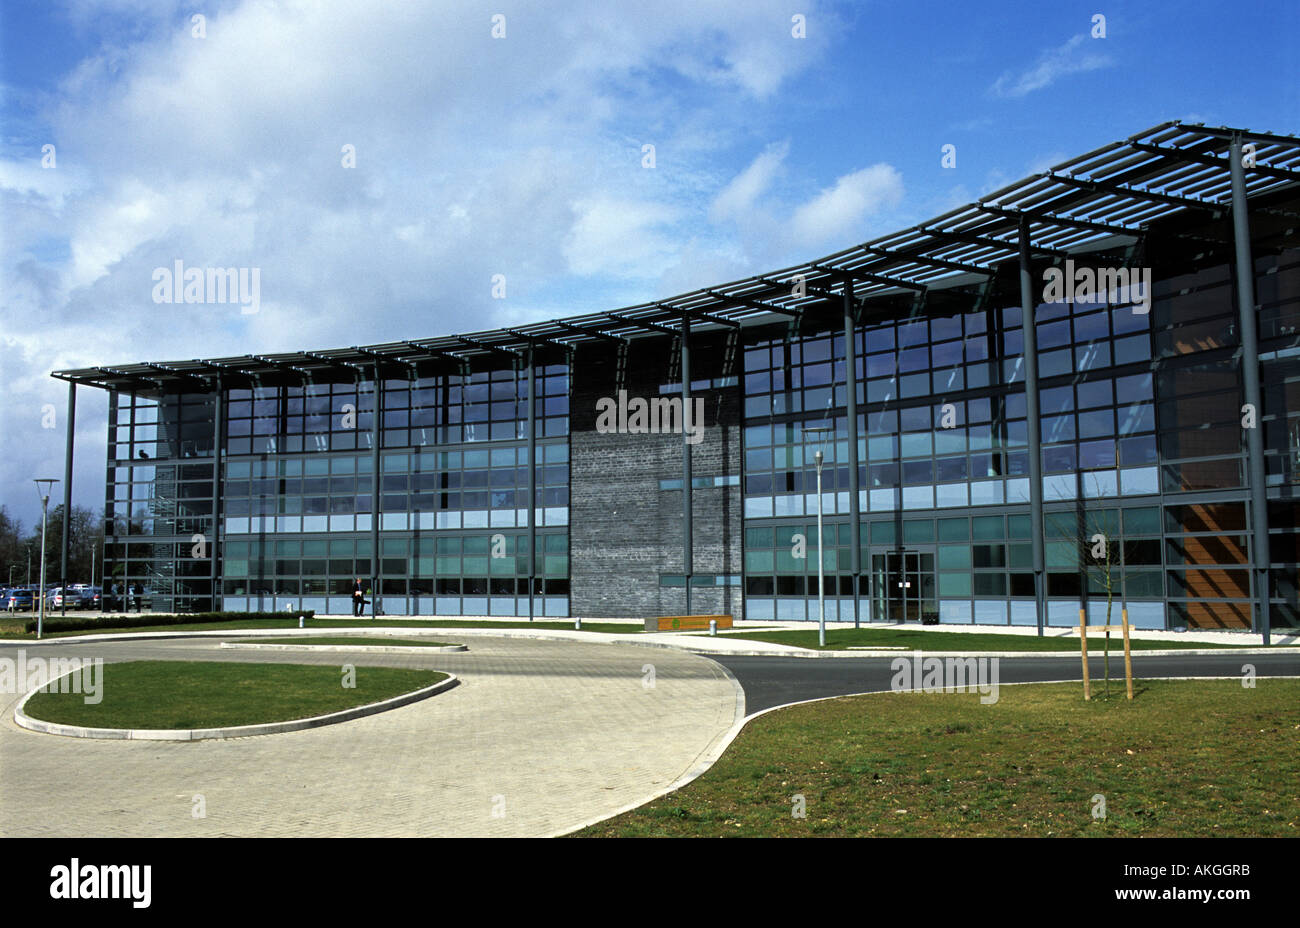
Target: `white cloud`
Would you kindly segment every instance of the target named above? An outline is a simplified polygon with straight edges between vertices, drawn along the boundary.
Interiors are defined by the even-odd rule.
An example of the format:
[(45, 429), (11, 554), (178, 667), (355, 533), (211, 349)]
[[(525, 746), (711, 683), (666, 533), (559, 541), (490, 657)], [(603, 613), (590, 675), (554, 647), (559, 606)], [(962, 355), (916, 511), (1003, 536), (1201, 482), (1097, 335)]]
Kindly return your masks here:
[(792, 239), (809, 247), (816, 247), (831, 242), (859, 242), (867, 237), (863, 224), (868, 217), (897, 206), (903, 198), (902, 176), (889, 164), (880, 163), (840, 177), (833, 186), (823, 190), (810, 201), (796, 209), (791, 220)]
[(771, 144), (741, 172), (714, 198), (709, 211), (709, 219), (715, 223), (730, 220), (741, 220), (753, 209), (757, 200), (767, 192), (778, 173), (789, 151), (789, 142)]
[[(576, 0), (557, 10), (509, 12), (508, 39), (492, 40), (487, 12), (432, 3), (354, 4), (222, 2), (205, 9), (207, 38), (190, 36), (189, 7), (136, 0), (70, 0), (64, 9), (71, 27), (103, 44), (64, 77), (31, 118), (58, 147), (59, 169), (41, 173), (22, 160), (0, 161), (0, 205), (7, 215), (0, 287), (6, 295), (0, 433), (10, 437), (11, 458), (0, 469), (0, 502), (26, 499), (17, 476), (61, 462), (61, 438), (50, 447), (23, 439), (47, 401), (62, 409), (67, 387), (47, 376), (52, 369), (317, 348), (477, 330), (584, 309), (583, 301), (636, 300), (669, 293), (701, 268), (741, 267), (749, 257), (706, 222), (721, 153), (751, 134), (753, 108), (821, 59), (834, 30), (817, 2), (805, 4), (810, 38), (789, 38), (789, 8), (779, 0), (669, 0), (651, 7), (613, 7), (598, 0)], [(176, 308), (151, 301), (152, 270), (180, 259), (188, 266), (260, 267), (262, 312), (244, 317), (232, 306)], [(99, 506), (103, 459), (103, 417), (78, 419), (91, 433), (78, 452), (78, 498)], [(779, 158), (759, 155), (747, 202), (758, 204)], [(495, 272), (508, 275), (508, 300), (492, 300), (489, 281)], [(658, 145), (658, 168), (640, 169), (640, 142)], [(356, 145), (357, 168), (342, 168), (340, 148)], [(103, 395), (82, 389), (81, 402), (93, 409)], [(739, 185), (731, 196), (735, 210), (746, 202)]]
[(1084, 35), (1076, 35), (1060, 46), (1043, 52), (1033, 67), (1017, 75), (1010, 71), (1006, 72), (997, 79), (990, 90), (998, 97), (1021, 97), (1031, 92), (1048, 86), (1066, 75), (1108, 67), (1113, 63), (1111, 58), (1091, 43), (1099, 41)]
[(675, 243), (666, 227), (675, 217), (675, 210), (659, 204), (601, 197), (574, 205), (576, 217), (563, 249), (570, 271), (581, 275), (602, 274), (646, 278), (655, 276), (654, 269), (662, 267), (675, 251)]

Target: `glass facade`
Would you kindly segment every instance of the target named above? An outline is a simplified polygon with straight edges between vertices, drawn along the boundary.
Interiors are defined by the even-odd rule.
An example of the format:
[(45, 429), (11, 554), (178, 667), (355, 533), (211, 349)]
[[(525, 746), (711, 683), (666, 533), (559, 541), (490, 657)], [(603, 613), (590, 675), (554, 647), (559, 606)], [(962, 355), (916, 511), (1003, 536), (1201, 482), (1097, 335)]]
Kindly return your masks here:
[[(1250, 627), (1249, 537), (1241, 379), (1230, 268), (1223, 263), (1156, 276), (1151, 308), (1092, 301), (1039, 304), (1034, 313), (1038, 352), (1048, 625), (1076, 625), (1081, 606), (1104, 619), (1107, 588), (1137, 627)], [(966, 311), (940, 313), (919, 304), (884, 317), (867, 307), (868, 321), (855, 330), (861, 570), (856, 599), (861, 620), (902, 619), (948, 623), (1035, 624), (1022, 311), (971, 292)], [(744, 482), (746, 615), (753, 620), (817, 618), (816, 450), (822, 447), (823, 556), (828, 620), (850, 620), (856, 608), (851, 556), (849, 437), (843, 335), (829, 322), (823, 331), (780, 330), (775, 338), (750, 340), (744, 354)], [(1270, 484), (1292, 484), (1300, 454), (1300, 353), (1289, 347), (1265, 364)], [(1300, 253), (1290, 250), (1257, 261), (1262, 335), (1292, 345), (1300, 306)], [(1297, 625), (1295, 504), (1279, 500), (1272, 527), (1274, 623)], [(1113, 549), (1103, 562), (1093, 555), (1087, 541), (1100, 533)], [(802, 430), (829, 426), (825, 438)]]
[[(645, 577), (587, 603), (642, 615), (664, 588), (743, 590), (744, 619), (810, 620), (817, 618), (818, 508), (826, 515), (820, 555), (828, 618), (1006, 625), (1037, 624), (1033, 544), (1041, 536), (1046, 625), (1073, 626), (1082, 607), (1100, 621), (1110, 600), (1140, 628), (1250, 628), (1257, 591), (1251, 563), (1265, 556), (1273, 626), (1300, 627), (1300, 257), (1293, 224), (1300, 199), (1277, 196), (1252, 216), (1256, 319), (1263, 407), (1247, 406), (1230, 223), (1222, 218), (1177, 218), (1131, 246), (1122, 261), (1151, 275), (1149, 299), (1137, 304), (1090, 298), (1038, 303), (1031, 312), (1038, 362), (1038, 433), (1031, 436), (1023, 319), (1016, 268), (1007, 265), (915, 293), (875, 295), (856, 305), (849, 370), (840, 297), (827, 292), (799, 308), (695, 333), (692, 390), (707, 395), (706, 439), (692, 451), (693, 553), (704, 538), (722, 554), (707, 568), (692, 562), (690, 587), (676, 541), (686, 530), (676, 504), (685, 491), (679, 449), (601, 433), (590, 409), (573, 410), (584, 443), (570, 444), (573, 373), (581, 373), (580, 396), (611, 397), (637, 376), (662, 396), (680, 390), (680, 343), (662, 321), (627, 337), (564, 323), (560, 328), (620, 342), (604, 354), (578, 341), (563, 361), (535, 367), (535, 497), (528, 499), (528, 368), (481, 341), (471, 369), (433, 348), (418, 362), (390, 353), (377, 381), (370, 349), (353, 349), (350, 363), (312, 354), (323, 383), (262, 358), (250, 378), (215, 395), (198, 374), (145, 365), (174, 376), (170, 393), (141, 387), (150, 375), (129, 373), (135, 394), (114, 392), (109, 414), (105, 562), (109, 578), (145, 586), (153, 610), (304, 608), (346, 614), (353, 578), (379, 578), (383, 611), (393, 613), (527, 615), (530, 593), (538, 615), (569, 616), (572, 587), (607, 588), (634, 561)], [(570, 538), (571, 490), (591, 514), (637, 502), (620, 543), (629, 560), (610, 559), (604, 537)], [(1256, 552), (1247, 446), (1252, 435), (1263, 436), (1269, 551)], [(1043, 524), (1031, 524), (1030, 454), (1040, 453)], [(609, 472), (610, 462), (627, 462), (644, 449), (634, 477)], [(570, 480), (572, 448), (579, 448), (581, 482)], [(815, 452), (824, 453), (819, 500)], [(537, 545), (527, 549), (530, 505)], [(583, 518), (573, 533), (605, 524)]]
[[(381, 607), (388, 613), (527, 615), (529, 599), (527, 397), (527, 369), (516, 366), (464, 374), (382, 380), (376, 404), (375, 380), (225, 390), (219, 500), (213, 497), (216, 396), (209, 394), (163, 397), (116, 395), (110, 411), (108, 572), (146, 587), (148, 606), (156, 611), (208, 609), (250, 610), (301, 608), (348, 613), (353, 581), (380, 576)], [(535, 566), (532, 592), (536, 614), (568, 615), (569, 573), (568, 365), (554, 364), (536, 368)], [(214, 505), (219, 506), (220, 526), (214, 526)], [(373, 529), (379, 532), (379, 551), (374, 551)]]
[(109, 440), (105, 513), (107, 538), (104, 555), (106, 583), (144, 589), (147, 607), (155, 611), (210, 609), (213, 599), (213, 577), (209, 546), (213, 533), (216, 399), (212, 394), (189, 394), (157, 396), (114, 394), (109, 406)]

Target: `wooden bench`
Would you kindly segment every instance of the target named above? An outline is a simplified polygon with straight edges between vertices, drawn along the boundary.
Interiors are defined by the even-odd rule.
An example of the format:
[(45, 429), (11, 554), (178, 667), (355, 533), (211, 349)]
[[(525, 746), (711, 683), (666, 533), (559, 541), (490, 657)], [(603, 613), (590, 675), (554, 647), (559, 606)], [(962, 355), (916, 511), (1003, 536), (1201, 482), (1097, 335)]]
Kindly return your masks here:
[(689, 616), (671, 616), (646, 618), (645, 623), (645, 631), (679, 631), (708, 630), (710, 621), (716, 621), (718, 629), (733, 628), (733, 617), (729, 615), (691, 615)]

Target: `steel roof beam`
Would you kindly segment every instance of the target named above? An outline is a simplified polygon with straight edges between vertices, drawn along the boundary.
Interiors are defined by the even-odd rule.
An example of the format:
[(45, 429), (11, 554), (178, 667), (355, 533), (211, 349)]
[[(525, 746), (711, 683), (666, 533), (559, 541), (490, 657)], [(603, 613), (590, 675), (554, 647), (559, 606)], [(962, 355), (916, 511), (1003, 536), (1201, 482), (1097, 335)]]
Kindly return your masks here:
[[(1134, 142), (1133, 147), (1146, 152), (1165, 155), (1194, 163), (1219, 167), (1226, 172), (1231, 168), (1227, 157), (1219, 157), (1202, 153), (1187, 151), (1180, 149)], [(1300, 171), (1258, 164), (1245, 168), (1248, 172), (1294, 182), (1300, 182)]]
[(134, 374), (109, 368), (99, 367), (95, 367), (94, 370), (98, 371), (102, 374), (114, 379), (125, 380), (133, 384), (139, 381), (143, 381), (160, 389), (164, 386), (161, 382), (145, 376), (141, 374)]
[[(889, 286), (893, 286), (914, 291), (920, 293), (928, 292), (928, 286), (911, 280), (846, 268), (832, 268), (821, 265), (813, 265), (813, 267), (822, 272), (851, 277), (855, 279)], [(841, 299), (843, 294), (836, 294), (835, 299)]]
[(306, 351), (302, 353), (306, 357), (323, 362), (333, 367), (341, 367), (354, 372), (361, 372), (363, 367), (352, 362), (328, 357), (316, 352)]
[[(1265, 142), (1294, 148), (1300, 145), (1300, 137), (1264, 132), (1256, 132), (1225, 127), (1207, 127), (1201, 124), (1174, 122), (1165, 125), (1176, 125), (1191, 134), (1229, 140), (1238, 135), (1245, 141)], [(1139, 138), (1146, 138), (1164, 126), (1155, 129), (1147, 130), (1130, 138), (1130, 142)]]
[[(960, 272), (983, 274), (991, 273), (989, 269), (985, 267), (933, 257), (912, 251), (893, 251), (875, 246), (862, 245), (861, 250), (896, 263), (907, 263), (923, 265), (928, 265), (932, 267)], [(936, 247), (933, 243), (922, 247)]]
[[(927, 227), (919, 227), (923, 231), (940, 236), (945, 236), (976, 245), (1018, 253), (1018, 243), (1004, 241), (964, 232), (934, 230)], [(1063, 257), (1067, 254), (1066, 250), (1035, 244), (1031, 241), (1030, 246), (1032, 251), (1055, 257)]]
[(716, 324), (735, 329), (741, 328), (741, 323), (736, 320), (728, 319), (698, 310), (671, 307), (665, 304), (656, 302), (655, 305), (663, 309), (686, 314), (699, 321)]
[(412, 362), (396, 357), (386, 355), (382, 355), (370, 349), (358, 346), (352, 346), (350, 350), (358, 352), (358, 353), (375, 359), (376, 363), (375, 376), (378, 377), (378, 367), (385, 363), (401, 365), (407, 369), (408, 374), (412, 374), (416, 373), (416, 365)]
[(512, 328), (508, 328), (503, 330), (533, 344), (543, 344), (553, 346), (566, 350), (572, 350), (572, 343), (558, 342), (548, 338), (522, 332)]
[(287, 360), (265, 356), (255, 356), (255, 359), (264, 363), (270, 364), (282, 371), (292, 372), (306, 377), (310, 376), (311, 372), (302, 368), (297, 367)]
[[(805, 281), (802, 285), (805, 294), (828, 300), (838, 300), (842, 298), (841, 294), (826, 290), (810, 285)], [(773, 288), (790, 291), (801, 285), (791, 282), (783, 282), (764, 277), (756, 277), (754, 279)], [(793, 292), (789, 295), (793, 298)]]
[(455, 339), (469, 346), (492, 352), (503, 354), (517, 360), (521, 357), (521, 352), (462, 335), (455, 335)]
[(602, 339), (626, 345), (629, 340), (625, 337), (614, 334), (597, 329), (577, 325), (563, 321), (558, 320), (553, 323), (561, 328), (569, 330), (579, 334), (583, 334), (593, 338)]
[(191, 363), (199, 364), (217, 373), (218, 376), (225, 376), (229, 374), (245, 374), (241, 371), (233, 371), (212, 361), (201, 359), (192, 359)]
[(715, 290), (705, 289), (703, 292), (721, 301), (758, 310), (795, 317), (801, 317), (802, 309), (785, 307), (737, 296), (731, 296)]
[(1053, 213), (1036, 210), (1022, 210), (991, 205), (981, 202), (977, 207), (982, 211), (1007, 218), (1018, 219), (1022, 215), (1028, 217), (1031, 221), (1046, 225), (1059, 225), (1077, 230), (1124, 236), (1136, 236), (1141, 230), (1133, 227), (1063, 216)]
[(1226, 205), (1197, 199), (1142, 190), (1120, 183), (1085, 180), (1070, 176), (1052, 174), (1053, 178), (1069, 186), (1099, 194), (1119, 198), (1127, 197), (1159, 203), (1179, 208), (1209, 211), (1217, 215), (1222, 214), (1226, 209)]
[(657, 323), (623, 316), (613, 313), (605, 313), (604, 315), (616, 321), (626, 324), (644, 328), (650, 331), (676, 336), (680, 335), (680, 331), (676, 329)]
[(454, 355), (408, 340), (403, 340), (402, 344), (408, 347), (423, 353), (431, 359), (441, 360), (456, 364), (463, 367), (468, 363), (468, 359), (460, 356)]
[(211, 383), (198, 375), (176, 370), (157, 363), (146, 363), (145, 366), (151, 369), (170, 376), (180, 378), (184, 378), (189, 381), (195, 382), (209, 389), (211, 388)]

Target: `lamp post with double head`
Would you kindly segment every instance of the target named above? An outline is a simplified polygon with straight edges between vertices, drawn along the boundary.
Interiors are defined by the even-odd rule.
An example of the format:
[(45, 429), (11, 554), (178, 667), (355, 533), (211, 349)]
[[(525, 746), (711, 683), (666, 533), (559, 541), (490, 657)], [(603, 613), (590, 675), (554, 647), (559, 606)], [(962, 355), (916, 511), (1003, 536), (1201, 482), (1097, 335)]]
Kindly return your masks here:
[(45, 561), (46, 547), (47, 514), (50, 492), (53, 483), (58, 482), (58, 478), (35, 478), (34, 481), (37, 485), (38, 493), (42, 502), (42, 530), (41, 541), (39, 597), (40, 595), (37, 636), (39, 640), (43, 633), (43, 621), (45, 610), (45, 594), (46, 566)]
[[(822, 481), (823, 451), (821, 447), (817, 447), (814, 457), (816, 470), (817, 514), (818, 605), (819, 619), (819, 647), (825, 648), (824, 560), (823, 555), (823, 510)], [(806, 437), (811, 436), (813, 441), (820, 445), (832, 430), (828, 425), (818, 427), (807, 427), (802, 430)]]

